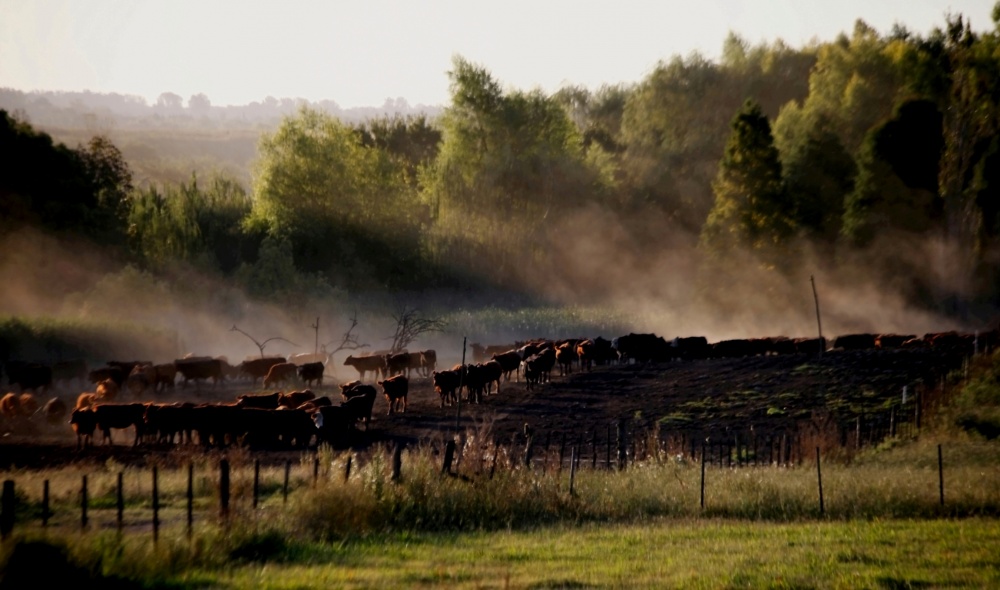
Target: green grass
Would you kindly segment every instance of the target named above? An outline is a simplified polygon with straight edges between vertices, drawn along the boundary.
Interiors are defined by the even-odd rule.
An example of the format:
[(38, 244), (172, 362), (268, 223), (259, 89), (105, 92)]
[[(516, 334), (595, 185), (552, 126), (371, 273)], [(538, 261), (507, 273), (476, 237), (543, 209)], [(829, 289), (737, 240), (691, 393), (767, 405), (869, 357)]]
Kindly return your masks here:
[(1000, 522), (994, 519), (886, 520), (784, 524), (712, 519), (654, 519), (639, 523), (541, 527), (520, 531), (380, 534), (348, 542), (329, 544), (260, 532), (230, 533), (229, 538), (208, 535), (189, 541), (181, 536), (163, 537), (155, 548), (147, 534), (120, 539), (110, 532), (69, 538), (71, 558), (94, 574), (143, 581), (147, 587), (288, 589), (295, 588), (400, 588), (425, 587), (490, 588), (684, 587), (689, 588), (829, 588), (996, 587), (1000, 582)]

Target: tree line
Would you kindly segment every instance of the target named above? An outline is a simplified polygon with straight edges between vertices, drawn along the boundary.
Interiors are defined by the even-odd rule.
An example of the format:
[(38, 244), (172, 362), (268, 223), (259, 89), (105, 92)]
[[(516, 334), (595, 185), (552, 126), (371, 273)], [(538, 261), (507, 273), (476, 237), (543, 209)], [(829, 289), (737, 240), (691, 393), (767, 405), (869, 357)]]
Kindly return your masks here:
[[(663, 61), (636, 84), (564, 88), (555, 93), (507, 88), (483, 66), (455, 56), (449, 73), (451, 101), (440, 115), (383, 116), (352, 123), (305, 105), (261, 137), (249, 187), (221, 176), (165, 185), (133, 186), (127, 161), (102, 137), (71, 150), (4, 113), (2, 143), (20, 165), (8, 169), (2, 185), (4, 224), (33, 223), (54, 231), (76, 231), (116, 246), (133, 263), (157, 271), (181, 263), (235, 277), (259, 294), (332, 288), (404, 290), (462, 286), (539, 292), (552, 277), (571, 288), (602, 293), (600, 272), (579, 269), (579, 259), (630, 259), (636, 270), (665, 250), (682, 249), (712, 271), (751, 266), (765, 276), (788, 274), (805, 247), (835, 267), (863, 260), (910, 302), (961, 314), (963, 304), (995, 304), (1000, 295), (1000, 197), (998, 133), (1000, 90), (1000, 5), (996, 6), (992, 30), (978, 32), (960, 15), (947, 15), (943, 26), (923, 36), (898, 25), (884, 35), (862, 22), (834, 40), (793, 48), (780, 41), (754, 45), (731, 33), (717, 62), (696, 54)], [(905, 252), (930, 243), (948, 244), (949, 285)], [(602, 247), (617, 251), (597, 256)]]

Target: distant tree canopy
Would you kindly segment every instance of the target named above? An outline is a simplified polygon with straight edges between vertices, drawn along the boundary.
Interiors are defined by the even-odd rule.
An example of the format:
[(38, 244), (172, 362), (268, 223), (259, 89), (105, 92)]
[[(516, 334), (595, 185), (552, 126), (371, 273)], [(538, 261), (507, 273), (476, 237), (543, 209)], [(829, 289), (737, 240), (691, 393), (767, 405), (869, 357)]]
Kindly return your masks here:
[(12, 118), (6, 111), (0, 110), (0, 158), (3, 162), (3, 169), (0, 173), (0, 228), (8, 230), (21, 225), (29, 225), (56, 232), (72, 232), (100, 238), (101, 242), (110, 245), (122, 245), (125, 219), (128, 213), (128, 201), (132, 188), (131, 172), (120, 151), (104, 137), (94, 137), (88, 145), (74, 149), (55, 143), (49, 135), (36, 131), (29, 125)]
[[(561, 264), (582, 243), (581, 259), (645, 261), (682, 247), (714, 254), (710, 259), (757, 257), (770, 269), (791, 268), (802, 245), (837, 264), (871, 255), (881, 231), (904, 236), (916, 245), (930, 237), (947, 241), (963, 258), (949, 273), (957, 285), (929, 286), (925, 268), (897, 263), (903, 254), (879, 251), (882, 268), (893, 269), (893, 284), (921, 305), (955, 310), (942, 302), (963, 296), (996, 306), (1000, 298), (1000, 29), (976, 33), (961, 15), (948, 16), (941, 27), (923, 36), (898, 26), (883, 35), (862, 21), (834, 40), (793, 48), (780, 41), (754, 45), (731, 33), (717, 62), (697, 54), (665, 60), (635, 84), (564, 88), (554, 93), (508, 88), (484, 67), (455, 56), (448, 73), (451, 102), (438, 116), (375, 116), (346, 123), (330, 108), (270, 97), (252, 108), (285, 115), (277, 129), (261, 135), (249, 186), (241, 187), (225, 175), (173, 176), (170, 183), (136, 182), (121, 151), (103, 136), (72, 150), (2, 112), (0, 138), (5, 166), (0, 171), (0, 228), (29, 223), (57, 232), (76, 231), (125, 249), (131, 259), (156, 270), (181, 262), (236, 277), (260, 294), (321, 287), (401, 290), (453, 286), (543, 291), (547, 282), (563, 282), (565, 293), (585, 292), (601, 279), (599, 272), (564, 270)], [(166, 92), (149, 109), (164, 117), (197, 116), (206, 123), (217, 110), (203, 94), (188, 99)], [(385, 106), (406, 110), (405, 102), (389, 100)]]

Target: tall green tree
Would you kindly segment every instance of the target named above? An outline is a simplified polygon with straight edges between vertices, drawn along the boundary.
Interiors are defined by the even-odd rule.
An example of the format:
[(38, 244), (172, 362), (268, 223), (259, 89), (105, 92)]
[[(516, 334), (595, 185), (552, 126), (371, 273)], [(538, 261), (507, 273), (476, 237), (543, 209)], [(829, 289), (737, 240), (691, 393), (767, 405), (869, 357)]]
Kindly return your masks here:
[(702, 243), (709, 251), (722, 256), (736, 249), (746, 249), (769, 255), (792, 237), (796, 229), (792, 216), (793, 206), (782, 179), (782, 169), (777, 150), (774, 145), (769, 122), (756, 102), (748, 99), (732, 120), (732, 129), (714, 184), (715, 202), (702, 231)]
[(867, 245), (881, 229), (892, 229), (921, 234), (942, 227), (944, 203), (938, 192), (938, 174), (943, 147), (942, 116), (933, 102), (923, 100), (905, 102), (897, 109), (896, 116), (869, 132), (858, 156), (858, 172), (854, 189), (846, 199), (843, 228), (843, 235), (857, 245)]
[(560, 102), (540, 92), (503, 91), (498, 81), (484, 68), (456, 56), (450, 73), (452, 102), (440, 119), (444, 134), (440, 154), (426, 174), (424, 196), (432, 211), (434, 226), (430, 239), (434, 259), (441, 264), (455, 264), (476, 274), (486, 271), (493, 280), (521, 278), (537, 257), (543, 255), (546, 221), (588, 197), (597, 176), (585, 163), (579, 132)]
[(303, 107), (296, 115), (285, 118), (277, 131), (261, 138), (253, 185), (253, 208), (248, 227), (263, 229), (269, 235), (290, 241), (296, 267), (305, 272), (321, 272), (353, 286), (397, 286), (410, 284), (418, 270), (420, 221), (423, 216), (414, 191), (408, 189), (406, 164), (378, 145), (366, 146), (361, 134), (331, 115)]

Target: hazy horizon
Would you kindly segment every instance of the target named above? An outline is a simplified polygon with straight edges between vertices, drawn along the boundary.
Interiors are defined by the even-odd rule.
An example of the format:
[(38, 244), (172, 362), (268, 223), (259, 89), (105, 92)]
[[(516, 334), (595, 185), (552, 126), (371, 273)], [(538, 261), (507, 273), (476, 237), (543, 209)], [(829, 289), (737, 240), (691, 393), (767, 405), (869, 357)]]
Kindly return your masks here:
[(0, 80), (4, 86), (25, 92), (44, 91), (112, 93), (139, 96), (151, 104), (166, 91), (187, 98), (204, 93), (214, 106), (245, 105), (272, 97), (336, 102), (341, 108), (376, 107), (401, 97), (411, 106), (440, 106), (449, 102), (447, 71), (455, 54), (488, 68), (504, 85), (553, 92), (569, 84), (598, 89), (599, 85), (638, 82), (661, 61), (695, 52), (716, 60), (730, 31), (753, 43), (782, 41), (793, 47), (834, 39), (839, 33), (850, 33), (858, 18), (885, 34), (898, 22), (921, 36), (944, 24), (946, 13), (963, 14), (977, 31), (992, 28), (990, 0), (862, 2), (858, 0), (837, 3), (749, 0), (718, 0), (681, 7), (680, 3), (604, 2), (514, 2), (502, 7), (439, 0), (418, 5), (385, 1), (331, 5), (298, 1), (260, 7), (231, 2), (131, 2), (107, 0), (79, 3), (62, 0), (23, 2), (0, 0)]

